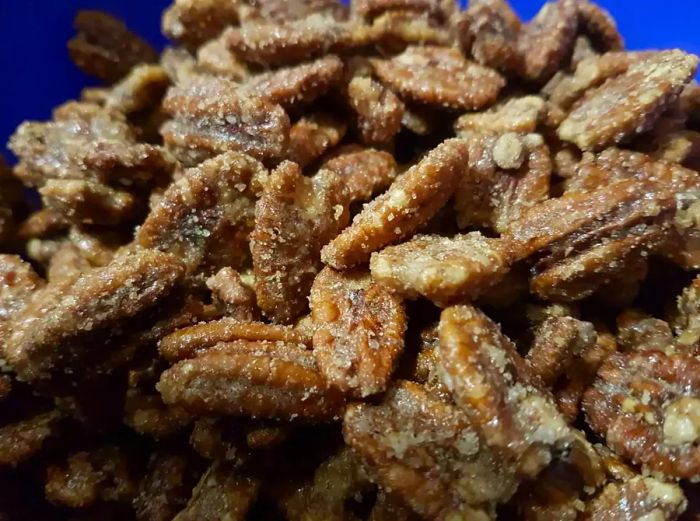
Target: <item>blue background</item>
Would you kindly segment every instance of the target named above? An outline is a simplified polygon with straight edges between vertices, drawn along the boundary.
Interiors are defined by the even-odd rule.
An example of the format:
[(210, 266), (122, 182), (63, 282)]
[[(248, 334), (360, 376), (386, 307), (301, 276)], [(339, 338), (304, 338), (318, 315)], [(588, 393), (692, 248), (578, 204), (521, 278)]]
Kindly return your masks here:
[[(45, 119), (49, 117), (51, 108), (65, 100), (76, 97), (82, 87), (92, 82), (72, 66), (68, 58), (65, 43), (73, 34), (71, 23), (77, 9), (94, 8), (106, 10), (125, 20), (128, 26), (158, 47), (162, 47), (166, 42), (160, 34), (160, 14), (171, 0), (0, 0), (0, 150), (16, 126), (24, 119)], [(679, 47), (700, 54), (700, 37), (697, 22), (700, 18), (700, 0), (597, 0), (614, 15), (630, 49)], [(525, 19), (531, 17), (545, 0), (511, 0), (512, 4)]]

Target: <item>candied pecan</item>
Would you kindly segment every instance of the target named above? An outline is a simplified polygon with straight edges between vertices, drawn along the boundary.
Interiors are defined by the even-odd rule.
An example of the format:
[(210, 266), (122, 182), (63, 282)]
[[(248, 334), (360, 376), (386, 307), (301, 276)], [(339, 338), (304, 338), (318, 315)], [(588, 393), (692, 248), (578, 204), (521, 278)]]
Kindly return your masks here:
[(597, 52), (617, 51), (624, 49), (624, 42), (622, 37), (618, 31), (616, 24), (610, 13), (600, 6), (595, 3), (588, 0), (577, 0), (579, 32), (583, 32), (592, 43)]
[(151, 436), (157, 439), (162, 439), (180, 430), (191, 422), (191, 415), (181, 408), (176, 406), (166, 406), (158, 394), (146, 394), (136, 389), (129, 389), (125, 397), (124, 412), (124, 423), (138, 433)]
[(172, 362), (193, 358), (220, 343), (234, 342), (238, 341), (282, 343), (287, 344), (296, 344), (302, 349), (311, 344), (311, 339), (297, 330), (287, 326), (268, 324), (260, 322), (243, 322), (228, 317), (215, 321), (194, 325), (187, 328), (181, 329), (166, 336), (160, 341), (159, 349), (161, 356)]
[(289, 521), (338, 521), (346, 519), (356, 519), (349, 512), (348, 504), (350, 499), (359, 495), (368, 488), (368, 478), (361, 465), (358, 457), (349, 448), (344, 448), (324, 461), (316, 468), (312, 481), (300, 487), (295, 483), (291, 494), (283, 494), (280, 502), (281, 509)]
[(386, 489), (396, 494), (418, 513), (430, 519), (457, 519), (492, 519), (494, 505), (507, 500), (515, 491), (518, 481), (512, 468), (502, 462), (486, 447), (482, 446), (466, 415), (455, 407), (432, 396), (420, 385), (410, 382), (398, 382), (390, 391), (380, 405), (352, 404), (345, 415), (343, 428), (346, 441), (364, 460), (371, 475)]
[(221, 519), (221, 515), (225, 512), (226, 521), (244, 521), (247, 517), (248, 510), (255, 499), (261, 482), (257, 479), (237, 474), (236, 470), (226, 463), (213, 463), (202, 476), (199, 482), (193, 490), (192, 497), (185, 508), (173, 518), (173, 521), (216, 521)]
[(164, 12), (162, 20), (162, 30), (167, 37), (193, 49), (208, 40), (214, 38), (230, 25), (236, 25), (239, 20), (239, 0), (175, 0), (171, 6)]
[(169, 77), (164, 68), (158, 65), (141, 65), (133, 68), (127, 76), (109, 90), (104, 103), (107, 108), (114, 109), (126, 114), (130, 114), (156, 108), (160, 103), (170, 82)]
[(272, 173), (256, 206), (256, 224), (251, 236), (250, 246), (253, 262), (257, 303), (265, 315), (277, 322), (288, 323), (299, 316), (307, 305), (307, 298), (314, 278), (321, 267), (320, 251), (322, 247), (335, 237), (348, 221), (347, 201), (340, 178), (333, 172), (324, 169), (312, 178), (303, 177), (299, 166), (286, 160)]
[(228, 40), (229, 46), (246, 61), (267, 66), (273, 66), (298, 62), (322, 55), (327, 52), (337, 52), (354, 50), (370, 43), (374, 37), (372, 29), (356, 20), (346, 21), (338, 21), (326, 13), (313, 13), (303, 18), (287, 21), (282, 25), (265, 21), (252, 21), (230, 32)]
[(531, 370), (546, 386), (551, 388), (559, 377), (567, 372), (573, 361), (596, 342), (597, 336), (593, 324), (581, 321), (571, 317), (550, 317), (540, 324), (535, 331), (532, 345), (526, 356), (526, 361)]
[(302, 168), (310, 164), (336, 145), (342, 140), (347, 129), (346, 123), (336, 117), (323, 113), (316, 113), (303, 117), (290, 128), (288, 149), (286, 155), (289, 160), (294, 162)]
[(252, 420), (246, 427), (246, 431), (245, 436), (247, 445), (253, 450), (268, 449), (277, 446), (286, 441), (291, 430), (288, 425), (274, 422), (265, 422)]
[(539, 379), (534, 376), (511, 342), (501, 332), (497, 325), (475, 308), (470, 306), (455, 306), (442, 311), (439, 329), (439, 365), (443, 380), (457, 403), (471, 419), (483, 442), (516, 464), (519, 474), (534, 475), (551, 461), (552, 452), (565, 449), (571, 444), (572, 433), (549, 395), (539, 390)]
[(698, 57), (677, 50), (659, 52), (631, 64), (625, 73), (608, 80), (599, 87), (587, 92), (573, 108), (558, 130), (558, 135), (562, 140), (572, 142), (584, 150), (599, 149), (618, 143), (650, 128), (664, 111), (677, 97), (685, 86), (693, 77), (697, 69)]
[(403, 117), (403, 104), (392, 91), (369, 77), (355, 76), (348, 85), (348, 101), (357, 115), (359, 129), (364, 143), (371, 144), (389, 144), (400, 130)]
[(433, 217), (452, 195), (460, 176), (465, 168), (465, 162), (468, 152), (468, 142), (458, 139), (451, 139), (444, 142), (429, 153), (419, 162), (398, 178), (385, 193), (375, 199), (364, 207), (360, 214), (355, 217), (351, 225), (322, 250), (323, 262), (337, 269), (341, 269), (366, 262), (372, 253), (412, 235), (419, 227)]
[(0, 244), (14, 238), (19, 218), (18, 212), (21, 208), (22, 200), (22, 187), (20, 182), (12, 174), (10, 170), (5, 164), (3, 159), (0, 155)]
[(25, 184), (40, 187), (49, 179), (88, 179), (127, 186), (144, 184), (155, 178), (167, 178), (174, 167), (173, 159), (162, 149), (152, 145), (136, 143), (134, 131), (127, 123), (124, 114), (112, 109), (106, 109), (93, 104), (70, 102), (54, 110), (54, 120), (46, 123), (26, 122), (20, 125), (8, 144), (20, 161), (15, 171)]
[(214, 461), (231, 461), (240, 466), (248, 462), (250, 458), (250, 453), (245, 445), (240, 419), (227, 417), (206, 417), (197, 419), (194, 423), (190, 439), (190, 445), (203, 458)]
[(509, 259), (503, 244), (497, 239), (489, 239), (476, 232), (451, 238), (427, 235), (418, 235), (408, 242), (395, 246), (391, 246), (377, 253), (372, 254), (370, 265), (373, 278), (380, 284), (406, 298), (426, 297), (439, 305), (444, 305), (464, 298), (475, 299), (500, 280), (509, 268)]
[(501, 135), (471, 135), (467, 140), (469, 144), (468, 170), (462, 175), (455, 194), (455, 204), (457, 212), (457, 223), (462, 228), (473, 225), (490, 227), (502, 233), (508, 230), (512, 222), (516, 220), (529, 209), (547, 198), (549, 194), (551, 170), (551, 163), (547, 146), (541, 136), (537, 134), (521, 135), (513, 133), (506, 133)]
[(395, 54), (405, 49), (407, 45), (450, 45), (452, 41), (450, 32), (442, 25), (437, 22), (427, 13), (418, 13), (408, 10), (391, 10), (374, 19), (372, 23), (372, 29), (375, 34), (375, 45), (381, 54)]
[(153, 248), (177, 255), (182, 259), (190, 275), (203, 268), (215, 271), (224, 266), (240, 267), (248, 256), (246, 241), (254, 225), (254, 200), (261, 191), (268, 172), (261, 163), (251, 157), (239, 152), (229, 152), (206, 161), (197, 167), (186, 170), (178, 180), (171, 184), (138, 231), (136, 237), (137, 244), (145, 248)]
[(475, 110), (492, 104), (505, 84), (505, 80), (493, 70), (469, 61), (457, 50), (449, 47), (427, 46), (410, 46), (402, 54), (390, 59), (370, 59), (374, 72), (383, 83), (407, 100), (446, 108)]
[(651, 317), (637, 310), (630, 309), (625, 311), (617, 317), (618, 342), (623, 351), (637, 351), (648, 350), (665, 351), (674, 347), (674, 338), (673, 333), (669, 324), (663, 320)]
[(230, 267), (224, 267), (206, 281), (206, 285), (212, 292), (215, 303), (225, 311), (227, 315), (237, 320), (250, 322), (259, 319), (260, 313), (256, 303), (254, 290), (243, 282), (239, 273)]
[(25, 308), (34, 292), (41, 287), (42, 281), (30, 265), (22, 260), (19, 256), (6, 254), (0, 254), (0, 323), (5, 322), (20, 312)]
[(113, 189), (106, 185), (91, 181), (75, 179), (50, 179), (38, 190), (46, 207), (63, 215), (70, 221), (78, 224), (114, 225), (127, 221), (134, 216), (136, 201), (135, 197), (129, 192)]
[(454, 128), (458, 135), (465, 134), (470, 135), (471, 132), (501, 134), (510, 132), (527, 133), (535, 132), (539, 123), (543, 117), (545, 106), (544, 100), (537, 96), (525, 96), (508, 99), (505, 103), (499, 104), (484, 112), (468, 113), (460, 117), (456, 122)]
[(343, 396), (332, 389), (327, 389), (324, 378), (316, 367), (313, 355), (296, 344), (273, 344), (262, 342), (243, 344), (239, 341), (229, 344), (220, 344), (192, 359), (179, 362), (163, 373), (157, 387), (166, 404), (177, 404), (196, 414), (212, 414), (243, 415), (255, 418), (276, 418), (288, 420), (296, 419), (306, 421), (328, 421), (341, 414), (344, 404)]
[(126, 449), (118, 446), (111, 446), (107, 445), (88, 452), (84, 451), (74, 453), (68, 456), (65, 466), (48, 466), (45, 487), (46, 496), (52, 503), (73, 508), (80, 508), (89, 506), (99, 500), (112, 502), (129, 501), (136, 495), (138, 483), (130, 468), (130, 463)]
[(415, 134), (421, 136), (426, 136), (434, 132), (438, 126), (441, 116), (436, 109), (416, 105), (412, 106), (404, 103), (404, 111), (402, 119), (402, 125)]
[(82, 71), (110, 84), (126, 76), (133, 67), (139, 64), (156, 62), (158, 58), (156, 51), (144, 40), (129, 30), (122, 21), (105, 12), (84, 10), (78, 13), (74, 21), (74, 26), (78, 33), (75, 37), (68, 42), (68, 49), (72, 60)]
[(578, 11), (577, 0), (559, 0), (555, 2), (549, 2), (544, 5), (532, 21), (524, 26), (518, 36), (517, 47), (522, 59), (522, 69), (520, 73), (525, 80), (538, 83), (546, 82), (557, 70), (572, 51), (578, 23)]
[(242, 84), (241, 89), (243, 93), (260, 96), (275, 104), (279, 104), (287, 109), (303, 105), (307, 105), (340, 83), (343, 76), (343, 63), (337, 56), (328, 55), (306, 63), (285, 67), (251, 76)]
[(601, 493), (587, 504), (582, 519), (589, 521), (616, 521), (626, 519), (657, 519), (661, 521), (674, 521), (686, 510), (687, 502), (682, 490), (678, 485), (663, 482), (651, 477), (636, 476), (628, 481), (608, 484)]
[(105, 341), (112, 333), (109, 329), (122, 326), (169, 294), (180, 282), (184, 275), (184, 267), (175, 257), (155, 251), (144, 251), (120, 256), (104, 268), (97, 268), (86, 273), (73, 284), (51, 283), (43, 290), (35, 293), (24, 312), (11, 321), (11, 332), (4, 347), (5, 356), (15, 371), (25, 380), (45, 379), (88, 358), (109, 355)]
[(673, 324), (674, 330), (678, 336), (679, 344), (690, 346), (697, 345), (700, 340), (700, 277), (696, 277), (688, 287), (684, 289), (677, 302), (677, 311), (673, 319)]
[(68, 230), (70, 226), (70, 222), (61, 214), (51, 209), (43, 208), (29, 215), (20, 225), (17, 234), (21, 239), (40, 238), (44, 238), (57, 235)]
[(230, 33), (236, 29), (230, 27), (225, 30), (216, 38), (211, 40), (203, 45), (197, 50), (196, 57), (196, 71), (224, 77), (236, 81), (242, 81), (249, 77), (251, 72), (248, 66), (229, 48), (228, 43)]
[(700, 423), (700, 398), (698, 398), (700, 363), (694, 356), (683, 354), (666, 354), (657, 350), (612, 354), (599, 369), (594, 384), (584, 393), (583, 408), (588, 423), (595, 432), (605, 438), (609, 447), (623, 457), (654, 471), (676, 478), (695, 478), (699, 472), (700, 453), (696, 444)]
[(658, 133), (654, 132), (651, 142), (643, 148), (654, 158), (662, 161), (680, 164), (696, 170), (700, 160), (700, 133), (689, 130), (681, 130), (676, 132), (664, 133)]
[(390, 186), (398, 174), (398, 166), (393, 156), (386, 152), (370, 148), (355, 148), (350, 146), (341, 148), (337, 153), (322, 164), (321, 168), (333, 171), (342, 179), (348, 199), (352, 202), (359, 201), (363, 202), (370, 201), (374, 195), (383, 191)]
[(319, 368), (331, 386), (362, 397), (385, 391), (397, 359), (403, 350), (403, 338), (406, 327), (406, 317), (401, 301), (377, 284), (373, 284), (367, 272), (337, 272), (327, 267), (317, 275), (310, 293), (310, 306), (316, 330), (313, 339), (313, 349)]
[(287, 115), (281, 107), (259, 97), (238, 92), (238, 84), (224, 78), (192, 75), (169, 90), (163, 103), (163, 109), (173, 117), (161, 129), (164, 141), (187, 164), (233, 150), (243, 151), (260, 159), (279, 159), (284, 153), (287, 146), (290, 122)]
[(436, 18), (440, 21), (446, 21), (455, 13), (457, 8), (455, 3), (451, 0), (444, 1), (440, 0), (357, 0), (352, 3), (352, 7), (353, 14), (370, 19), (375, 17), (388, 11), (403, 10), (408, 10), (418, 12), (425, 12)]
[(472, 55), (476, 61), (484, 65), (498, 69), (507, 74), (516, 74), (522, 69), (522, 58), (517, 47), (517, 39), (522, 27), (522, 22), (506, 0), (474, 0), (469, 2), (468, 8), (459, 16), (457, 27), (459, 42), (464, 51)]
[(57, 411), (43, 413), (0, 427), (0, 468), (9, 465), (14, 466), (29, 458), (40, 450), (43, 444), (54, 432), (54, 428), (61, 416)]
[(161, 55), (160, 64), (166, 72), (172, 83), (176, 83), (184, 81), (187, 77), (195, 73), (198, 68), (195, 59), (192, 54), (182, 47), (167, 47)]
[(192, 487), (197, 478), (193, 474), (193, 467), (187, 454), (183, 451), (169, 451), (157, 448), (150, 456), (146, 473), (140, 484), (138, 492), (133, 501), (134, 512), (138, 521), (171, 521), (175, 515), (185, 507), (189, 498)]

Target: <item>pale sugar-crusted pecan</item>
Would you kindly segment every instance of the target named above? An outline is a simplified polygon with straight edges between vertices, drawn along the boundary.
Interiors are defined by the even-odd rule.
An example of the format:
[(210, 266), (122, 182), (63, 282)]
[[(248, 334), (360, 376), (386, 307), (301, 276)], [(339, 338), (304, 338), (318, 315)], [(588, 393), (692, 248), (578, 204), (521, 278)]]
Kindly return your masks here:
[(550, 188), (551, 162), (547, 145), (539, 134), (527, 134), (505, 133), (500, 135), (478, 134), (468, 134), (467, 140), (469, 144), (469, 169), (462, 175), (456, 191), (455, 202), (457, 213), (457, 222), (460, 227), (475, 226), (486, 226), (502, 233), (506, 232), (512, 223), (524, 214), (527, 210), (548, 197)]
[(453, 109), (478, 109), (492, 104), (505, 84), (505, 80), (493, 70), (469, 61), (456, 49), (447, 47), (429, 46), (411, 46), (401, 54), (391, 59), (371, 59), (374, 72), (383, 83), (407, 100)]
[(351, 106), (357, 115), (359, 128), (364, 144), (389, 144), (400, 130), (403, 117), (404, 105), (392, 91), (369, 77), (355, 76), (348, 86), (348, 99)]
[(310, 304), (315, 330), (313, 341), (313, 351), (319, 367), (331, 386), (360, 397), (364, 397), (384, 391), (390, 378), (397, 360), (403, 350), (406, 318), (402, 302), (379, 284), (373, 283), (367, 272), (337, 272), (327, 267), (318, 274), (311, 289)]
[(677, 300), (677, 311), (673, 317), (673, 327), (679, 342), (683, 345), (692, 346), (697, 345), (700, 341), (700, 277), (696, 277), (688, 287), (687, 286)]
[(50, 284), (34, 295), (23, 313), (12, 321), (10, 334), (4, 347), (4, 354), (15, 371), (25, 380), (40, 380), (49, 378), (82, 361), (101, 359), (110, 355), (109, 339), (118, 336), (119, 329), (167, 296), (182, 280), (185, 268), (174, 256), (147, 250), (120, 256), (104, 268), (94, 268), (74, 282)]
[(372, 29), (374, 33), (375, 47), (385, 54), (392, 54), (400, 52), (405, 49), (407, 45), (449, 45), (453, 42), (449, 29), (437, 21), (427, 13), (419, 13), (409, 10), (390, 10), (375, 18), (372, 23)]
[(349, 407), (344, 420), (344, 434), (346, 441), (365, 461), (369, 472), (381, 485), (399, 496), (418, 513), (430, 519), (451, 519), (461, 515), (463, 519), (490, 520), (496, 504), (507, 500), (514, 493), (518, 483), (514, 470), (481, 444), (466, 415), (454, 406), (430, 395), (422, 386), (411, 382), (398, 382), (390, 391), (380, 405), (354, 404)]
[(183, 261), (191, 275), (199, 270), (214, 272), (225, 266), (240, 267), (250, 254), (246, 243), (254, 224), (254, 209), (255, 199), (261, 192), (267, 176), (267, 170), (260, 162), (240, 152), (230, 152), (206, 161), (197, 167), (186, 170), (178, 180), (171, 184), (138, 231), (136, 238), (137, 243), (144, 248), (152, 248), (178, 255)]
[(236, 30), (232, 27), (229, 27), (218, 36), (199, 47), (196, 54), (196, 64), (191, 64), (194, 72), (201, 72), (217, 76), (221, 76), (234, 81), (243, 81), (250, 76), (251, 71), (247, 64), (242, 61), (228, 46), (228, 40), (230, 32)]
[(196, 48), (201, 44), (215, 37), (229, 25), (236, 25), (239, 20), (239, 0), (177, 0), (163, 13), (162, 26), (164, 34), (170, 38), (192, 49)]
[(465, 170), (468, 153), (468, 142), (460, 139), (452, 139), (444, 142), (429, 153), (419, 162), (398, 178), (386, 192), (364, 207), (360, 214), (355, 217), (351, 225), (322, 250), (323, 261), (338, 270), (366, 262), (372, 253), (411, 235), (437, 213), (452, 195), (459, 179)]
[(413, 11), (419, 13), (427, 13), (439, 21), (446, 21), (456, 12), (457, 8), (456, 3), (451, 0), (356, 0), (351, 6), (353, 14), (368, 18), (373, 18), (388, 11), (402, 10)]
[(524, 96), (510, 99), (483, 112), (469, 113), (463, 115), (455, 122), (455, 130), (458, 135), (464, 133), (469, 134), (473, 132), (499, 135), (507, 132), (532, 133), (536, 131), (538, 125), (544, 116), (545, 106), (544, 100), (537, 96)]
[(692, 78), (697, 70), (698, 58), (681, 51), (676, 50), (655, 53), (630, 65), (626, 72), (608, 80), (599, 87), (587, 92), (580, 101), (576, 103), (558, 130), (558, 134), (561, 139), (574, 143), (583, 150), (598, 150), (621, 142), (650, 128), (677, 97), (685, 86)]
[(230, 267), (224, 267), (206, 281), (206, 285), (212, 292), (215, 304), (225, 312), (227, 316), (231, 317), (237, 320), (250, 322), (259, 319), (260, 312), (257, 306), (255, 298), (255, 293), (253, 288), (245, 284), (240, 274), (235, 270)]
[(72, 60), (84, 72), (106, 82), (114, 82), (126, 76), (133, 67), (142, 63), (151, 63), (157, 61), (157, 53), (148, 43), (128, 29), (124, 23), (107, 13), (100, 11), (80, 11), (74, 21), (74, 25), (78, 32), (76, 36), (68, 42), (68, 49)]
[(277, 69), (272, 71), (250, 76), (241, 86), (242, 92), (262, 97), (273, 103), (279, 104), (288, 109), (302, 105), (307, 105), (340, 83), (343, 75), (343, 63), (337, 56), (328, 55), (306, 63)]
[(163, 109), (173, 117), (161, 129), (164, 141), (186, 165), (229, 151), (241, 151), (261, 159), (280, 159), (286, 150), (290, 125), (288, 116), (281, 107), (260, 97), (247, 95), (238, 91), (238, 84), (221, 77), (194, 75), (187, 78), (169, 90), (163, 103)]
[(161, 356), (172, 362), (195, 357), (218, 344), (239, 341), (296, 344), (301, 349), (311, 345), (311, 338), (304, 335), (294, 328), (279, 325), (267, 324), (260, 322), (244, 322), (231, 318), (224, 318), (219, 320), (195, 325), (172, 333), (161, 340), (159, 348)]
[(225, 511), (226, 521), (245, 521), (249, 510), (257, 495), (261, 480), (243, 475), (233, 467), (225, 463), (213, 463), (202, 476), (192, 492), (192, 496), (186, 507), (174, 517), (172, 521), (217, 521), (221, 519), (221, 514)]
[(290, 21), (282, 25), (267, 21), (248, 22), (242, 27), (230, 32), (228, 39), (229, 46), (246, 61), (268, 66), (295, 63), (330, 52), (343, 52), (360, 48), (372, 42), (375, 36), (372, 28), (356, 20), (346, 21), (337, 21), (333, 16), (322, 13), (314, 13), (302, 18)]
[(406, 298), (426, 297), (439, 305), (443, 305), (465, 298), (475, 299), (499, 281), (509, 268), (509, 257), (503, 243), (497, 239), (488, 239), (476, 231), (465, 235), (459, 235), (451, 238), (425, 235), (420, 235), (403, 244), (392, 246), (372, 255), (370, 265), (373, 278), (380, 284)]
[(289, 141), (286, 157), (300, 166), (304, 167), (312, 163), (330, 149), (339, 143), (343, 138), (347, 129), (347, 124), (339, 118), (323, 113), (313, 113), (300, 119), (290, 128)]
[(537, 386), (542, 384), (532, 372), (510, 341), (488, 317), (472, 306), (455, 306), (442, 311), (439, 329), (439, 366), (444, 381), (456, 403), (462, 408), (471, 420), (483, 443), (513, 463), (522, 475), (535, 475), (550, 462), (553, 454), (566, 449), (571, 445), (573, 435), (551, 397)]
[(0, 324), (9, 320), (25, 308), (34, 292), (42, 286), (42, 281), (34, 271), (31, 265), (24, 261), (19, 256), (7, 254), (0, 254)]
[(298, 317), (307, 305), (307, 297), (314, 278), (321, 267), (320, 249), (337, 235), (348, 222), (347, 200), (340, 177), (330, 170), (323, 170), (311, 178), (304, 177), (298, 165), (288, 161), (283, 163), (272, 173), (256, 206), (256, 222), (250, 242), (255, 278), (255, 287), (258, 305), (268, 317), (278, 322), (287, 323)]
[(243, 344), (239, 341), (229, 344), (219, 344), (193, 359), (181, 361), (163, 373), (157, 387), (167, 404), (179, 404), (195, 414), (212, 414), (243, 415), (255, 418), (272, 418), (315, 422), (332, 420), (340, 415), (344, 407), (344, 399), (339, 392), (328, 388), (324, 378), (318, 370), (312, 353), (294, 344), (277, 344), (258, 342)]
[(694, 356), (687, 354), (667, 354), (661, 351), (645, 351), (614, 354), (605, 361), (598, 371), (594, 384), (584, 393), (583, 408), (588, 423), (594, 431), (605, 438), (608, 446), (624, 458), (653, 471), (675, 478), (696, 478), (700, 471), (700, 452), (696, 443), (700, 434), (699, 362)]
[(341, 177), (348, 199), (353, 202), (358, 201), (364, 202), (370, 201), (375, 194), (380, 193), (390, 186), (398, 174), (398, 167), (392, 155), (386, 152), (370, 148), (357, 148), (349, 146), (340, 148), (337, 153), (322, 164), (321, 168), (331, 170)]

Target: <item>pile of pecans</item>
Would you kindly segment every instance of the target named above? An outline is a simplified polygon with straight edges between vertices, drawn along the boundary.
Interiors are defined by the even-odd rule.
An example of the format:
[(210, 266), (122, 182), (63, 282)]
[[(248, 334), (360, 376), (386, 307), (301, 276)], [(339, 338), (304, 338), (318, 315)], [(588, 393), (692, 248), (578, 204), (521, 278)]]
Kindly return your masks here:
[(6, 520), (281, 521), (695, 520), (700, 509), (700, 318), (700, 144), (700, 87), (694, 80), (699, 58), (679, 50), (627, 53), (611, 16), (589, 0), (551, 0), (532, 21), (523, 23), (504, 0), (473, 0), (464, 12), (451, 0), (355, 0), (349, 8), (337, 0), (176, 0), (163, 16), (163, 28), (174, 44), (160, 55), (119, 21), (101, 12), (80, 12), (69, 51), (76, 65), (106, 83), (55, 109), (51, 122), (23, 122), (9, 141), (18, 163), (0, 170), (0, 511)]

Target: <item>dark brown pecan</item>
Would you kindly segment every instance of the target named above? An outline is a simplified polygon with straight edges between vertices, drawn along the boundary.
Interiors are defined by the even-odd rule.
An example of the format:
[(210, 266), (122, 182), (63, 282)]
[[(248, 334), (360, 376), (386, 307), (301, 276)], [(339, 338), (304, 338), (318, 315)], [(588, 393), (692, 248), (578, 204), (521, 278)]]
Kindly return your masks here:
[(343, 428), (346, 441), (365, 461), (371, 475), (385, 488), (396, 494), (417, 512), (429, 519), (468, 519), (481, 520), (492, 519), (494, 506), (498, 503), (506, 501), (515, 491), (518, 481), (513, 468), (505, 464), (486, 447), (482, 445), (467, 416), (457, 408), (432, 396), (419, 384), (399, 381), (390, 391), (380, 405), (358, 404), (351, 405), (345, 415)]
[(618, 31), (616, 24), (609, 12), (594, 2), (587, 0), (578, 0), (577, 4), (579, 17), (579, 32), (584, 33), (591, 42), (596, 51), (600, 52), (617, 51), (624, 49), (624, 42), (622, 37)]
[(280, 159), (286, 150), (290, 125), (288, 116), (281, 107), (260, 97), (238, 92), (238, 84), (221, 77), (193, 75), (169, 90), (163, 103), (163, 109), (173, 117), (160, 129), (166, 145), (172, 149), (185, 164), (191, 164), (228, 151), (241, 151), (260, 159)]
[(377, 284), (372, 283), (368, 273), (338, 272), (326, 267), (316, 277), (310, 295), (310, 305), (315, 328), (313, 340), (313, 351), (320, 369), (330, 384), (342, 391), (365, 397), (385, 390), (397, 360), (403, 350), (406, 325), (406, 317), (401, 301)]
[(131, 69), (138, 64), (157, 62), (158, 56), (154, 49), (144, 40), (129, 30), (124, 23), (107, 13), (100, 11), (79, 11), (74, 21), (74, 25), (79, 34), (68, 42), (68, 49), (72, 60), (82, 71), (103, 81), (110, 83), (116, 82), (128, 74)]
[(17, 229), (20, 219), (20, 215), (23, 203), (22, 198), (22, 186), (18, 179), (14, 177), (0, 155), (0, 244), (13, 238), (18, 231)]
[(88, 360), (108, 357), (110, 346), (107, 340), (142, 312), (152, 307), (171, 292), (181, 281), (184, 275), (184, 266), (172, 255), (147, 250), (141, 252), (121, 255), (104, 268), (97, 268), (86, 273), (75, 282), (50, 284), (44, 289), (34, 295), (24, 312), (12, 321), (10, 334), (4, 347), (5, 356), (16, 372), (25, 380), (45, 379)]
[(61, 416), (57, 411), (51, 411), (26, 418), (0, 427), (0, 468), (7, 465), (15, 466), (24, 461), (39, 451), (47, 439), (54, 433), (55, 425)]
[(272, 173), (256, 206), (256, 223), (251, 238), (251, 249), (255, 278), (255, 287), (258, 305), (269, 318), (281, 323), (288, 323), (299, 316), (306, 308), (308, 295), (314, 278), (321, 267), (320, 249), (337, 235), (348, 222), (347, 200), (340, 177), (327, 169), (310, 178), (304, 177), (298, 165), (288, 161), (283, 163)]

